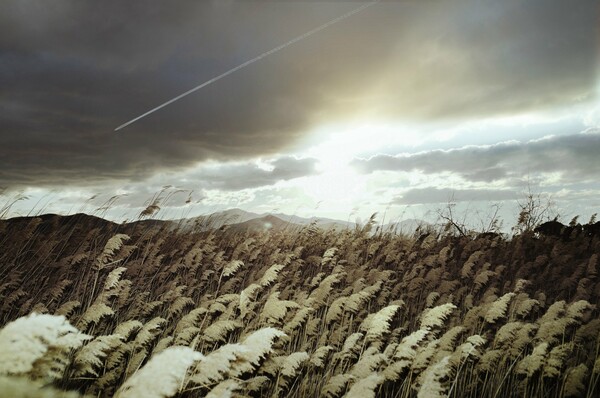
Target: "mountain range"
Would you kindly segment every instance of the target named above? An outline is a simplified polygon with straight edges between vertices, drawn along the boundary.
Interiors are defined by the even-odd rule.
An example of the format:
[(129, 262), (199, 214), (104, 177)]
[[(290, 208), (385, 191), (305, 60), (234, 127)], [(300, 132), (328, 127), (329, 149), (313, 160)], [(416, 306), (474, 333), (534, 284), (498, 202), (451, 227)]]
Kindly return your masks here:
[[(18, 217), (6, 220), (0, 220), (0, 224), (16, 226), (25, 224), (33, 218), (39, 218), (43, 228), (55, 227), (68, 224), (80, 228), (88, 228), (105, 226), (121, 230), (142, 227), (164, 227), (186, 231), (206, 231), (212, 229), (226, 228), (237, 232), (256, 232), (270, 230), (280, 231), (285, 230), (297, 230), (310, 225), (326, 230), (334, 230), (353, 229), (362, 226), (358, 223), (327, 218), (313, 217), (308, 218), (280, 213), (265, 213), (261, 214), (249, 212), (239, 209), (231, 209), (206, 215), (176, 220), (164, 220), (148, 219), (118, 224), (92, 215), (80, 214), (65, 216), (50, 214), (41, 215), (36, 217)], [(420, 227), (429, 225), (422, 221), (411, 219), (395, 223), (388, 223), (383, 226), (383, 231), (394, 231), (399, 233), (412, 234)]]
[[(227, 210), (193, 218), (178, 220), (179, 227), (184, 229), (191, 228), (202, 229), (219, 228), (226, 226), (237, 229), (259, 230), (270, 229), (280, 230), (287, 228), (296, 228), (311, 225), (327, 230), (333, 230), (354, 229), (359, 223), (328, 218), (320, 217), (311, 217), (307, 218), (294, 215), (290, 215), (282, 213), (266, 213), (260, 214), (246, 211), (237, 208)], [(394, 222), (386, 223), (383, 227), (383, 231), (395, 231), (399, 233), (413, 234), (419, 227), (429, 225), (421, 220), (409, 219), (398, 222)]]

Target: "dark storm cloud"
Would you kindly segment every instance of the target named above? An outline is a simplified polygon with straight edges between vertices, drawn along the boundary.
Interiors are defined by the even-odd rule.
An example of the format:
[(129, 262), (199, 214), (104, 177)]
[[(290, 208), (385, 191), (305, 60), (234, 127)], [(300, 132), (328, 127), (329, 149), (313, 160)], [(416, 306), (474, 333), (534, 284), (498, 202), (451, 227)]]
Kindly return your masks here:
[(513, 200), (519, 198), (519, 193), (508, 190), (486, 189), (460, 189), (436, 188), (430, 187), (428, 188), (411, 189), (396, 199), (392, 202), (396, 204), (406, 205), (440, 203), (462, 202), (483, 201), (496, 201)]
[(488, 146), (470, 146), (448, 150), (435, 150), (420, 153), (394, 156), (386, 155), (378, 155), (368, 159), (358, 159), (353, 162), (354, 166), (363, 172), (370, 173), (378, 170), (401, 171), (411, 171), (416, 170), (426, 174), (442, 173), (446, 172), (457, 173), (467, 180), (475, 182), (490, 182), (503, 179), (520, 178), (543, 173), (560, 173), (563, 184), (597, 179), (600, 174), (600, 130), (591, 130), (588, 132), (574, 135), (556, 136), (525, 142), (510, 141)]
[[(50, 10), (40, 2), (4, 2), (0, 7), (1, 28), (0, 84), (3, 88), (0, 100), (2, 168), (0, 179), (8, 184), (30, 185), (88, 181), (100, 179), (139, 179), (161, 169), (175, 168), (208, 158), (230, 159), (271, 153), (285, 145), (299, 133), (306, 117), (301, 98), (296, 98), (280, 72), (272, 72), (270, 76), (250, 71), (214, 87), (208, 87), (203, 94), (179, 103), (162, 113), (119, 134), (111, 133), (118, 124), (241, 61), (247, 56), (276, 42), (276, 38), (259, 43), (247, 43), (242, 35), (249, 26), (237, 26), (245, 15), (229, 15), (207, 2), (179, 3), (183, 7), (158, 6), (159, 2), (54, 2)], [(270, 79), (278, 79), (280, 84), (271, 84)], [(222, 24), (239, 29), (223, 29)], [(258, 6), (244, 7), (249, 12)], [(249, 17), (257, 23), (257, 17)]]
[(384, 2), (194, 94), (115, 134), (113, 128), (212, 77), (358, 6), (353, 2), (186, 1), (176, 2), (140, 1), (53, 1), (11, 0), (0, 2), (0, 184), (8, 186), (79, 184), (101, 180), (137, 180), (160, 171), (180, 169), (206, 159), (239, 160), (282, 152), (318, 123), (367, 112), (375, 116), (428, 120), (435, 118), (462, 118), (571, 104), (589, 96), (594, 85), (596, 1), (515, 1), (497, 2), (467, 1)]
[(294, 157), (284, 156), (268, 163), (271, 169), (260, 168), (256, 163), (251, 163), (228, 165), (221, 165), (209, 168), (204, 168), (195, 173), (186, 176), (186, 180), (193, 181), (201, 187), (208, 189), (217, 189), (225, 191), (233, 191), (250, 188), (255, 188), (272, 185), (279, 181), (283, 181), (316, 174), (315, 166), (317, 162), (314, 158), (303, 158), (299, 159)]

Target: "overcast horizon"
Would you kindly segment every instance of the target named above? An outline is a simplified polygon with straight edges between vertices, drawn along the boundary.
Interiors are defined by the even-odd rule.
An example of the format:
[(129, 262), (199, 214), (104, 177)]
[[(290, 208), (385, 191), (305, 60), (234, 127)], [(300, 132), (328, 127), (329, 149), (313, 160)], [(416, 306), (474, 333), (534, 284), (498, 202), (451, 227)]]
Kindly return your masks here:
[[(261, 59), (115, 132), (116, 127), (200, 84), (368, 3), (355, 1), (244, 1), (120, 2), (8, 0), (0, 3), (0, 208), (21, 195), (7, 216), (41, 212), (67, 213), (101, 213), (112, 220), (134, 219), (160, 193), (161, 218), (193, 216), (234, 208), (260, 213), (275, 212), (342, 219), (385, 212), (387, 220), (415, 218), (429, 220), (451, 200), (457, 203), (459, 213), (469, 209), (475, 217), (485, 218), (492, 204), (501, 204), (501, 216), (510, 227), (517, 220), (517, 201), (529, 190), (553, 201), (563, 223), (578, 214), (582, 223), (600, 209), (600, 110), (598, 95), (599, 4), (595, 1), (534, 0), (530, 1), (381, 1)], [(110, 203), (109, 211), (96, 210)]]

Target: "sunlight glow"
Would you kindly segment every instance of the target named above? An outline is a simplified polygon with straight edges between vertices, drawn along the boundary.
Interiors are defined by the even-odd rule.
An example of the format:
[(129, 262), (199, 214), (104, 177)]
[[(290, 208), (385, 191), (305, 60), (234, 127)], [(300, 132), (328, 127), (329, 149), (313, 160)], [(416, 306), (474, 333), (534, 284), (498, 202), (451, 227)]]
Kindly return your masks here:
[(331, 124), (318, 127), (308, 138), (306, 155), (319, 159), (318, 171), (327, 172), (334, 171), (341, 172), (348, 168), (349, 162), (354, 158), (360, 156), (367, 156), (381, 152), (392, 146), (414, 147), (422, 143), (424, 139), (401, 124), (386, 122), (368, 122), (362, 121), (349, 124)]
[(305, 194), (311, 197), (316, 201), (322, 201), (326, 202), (333, 201), (340, 203), (348, 204), (358, 199), (365, 194), (366, 181), (367, 177), (359, 174), (354, 171), (349, 167), (341, 167), (338, 169), (331, 169), (321, 174), (296, 180), (292, 183), (303, 190)]
[(356, 171), (350, 164), (354, 158), (368, 156), (383, 152), (387, 152), (391, 146), (412, 147), (422, 144), (423, 138), (399, 123), (355, 121), (351, 123), (335, 123), (321, 126), (315, 129), (304, 144), (308, 149), (302, 151), (302, 155), (315, 158), (318, 162), (316, 168), (320, 174), (295, 180), (289, 184), (301, 189), (309, 196), (315, 200), (324, 202), (323, 206), (332, 206), (336, 208), (351, 208), (355, 204), (368, 199), (373, 194), (369, 192), (369, 180), (372, 176), (362, 174)]

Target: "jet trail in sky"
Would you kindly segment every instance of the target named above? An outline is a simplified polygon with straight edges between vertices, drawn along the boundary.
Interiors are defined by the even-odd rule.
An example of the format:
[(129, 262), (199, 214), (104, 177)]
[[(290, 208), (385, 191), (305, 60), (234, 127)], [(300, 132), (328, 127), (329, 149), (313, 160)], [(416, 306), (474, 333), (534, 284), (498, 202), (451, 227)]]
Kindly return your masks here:
[(217, 81), (235, 72), (272, 54), (325, 29), (330, 26), (347, 18), (379, 2), (381, 0), (376, 0), (361, 6), (326, 23), (303, 34), (281, 45), (259, 55), (197, 86), (156, 107), (137, 117), (117, 127), (114, 131), (117, 131), (137, 121), (174, 102), (192, 93)]

